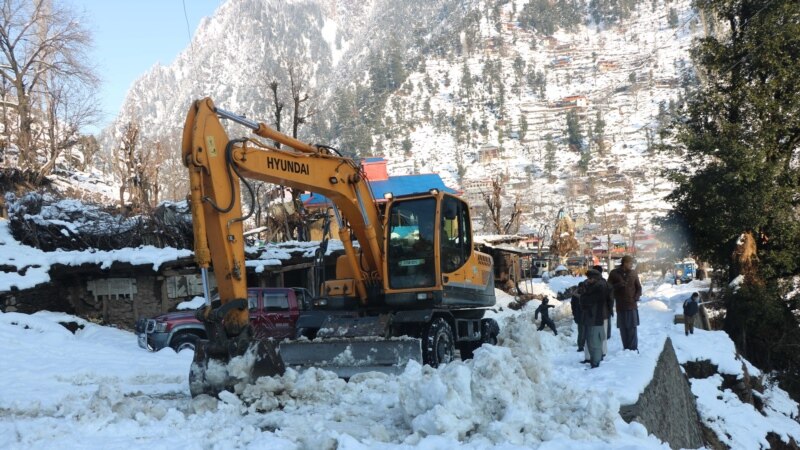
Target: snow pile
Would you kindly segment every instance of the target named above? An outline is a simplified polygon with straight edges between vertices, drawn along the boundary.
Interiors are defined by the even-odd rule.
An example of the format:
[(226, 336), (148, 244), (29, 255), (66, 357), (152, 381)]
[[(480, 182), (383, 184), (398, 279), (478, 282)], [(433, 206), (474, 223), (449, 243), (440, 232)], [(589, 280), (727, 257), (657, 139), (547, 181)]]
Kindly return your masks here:
[(413, 364), (400, 377), (400, 402), (406, 421), (417, 436), (440, 435), (455, 439), (477, 443), (528, 445), (539, 445), (546, 441), (567, 440), (608, 439), (616, 434), (614, 423), (619, 406), (615, 399), (591, 389), (577, 389), (562, 380), (553, 379), (547, 344), (533, 328), (527, 313), (505, 323), (500, 338), (503, 346), (486, 346), (476, 351), (473, 361), (451, 363), (438, 370)]
[[(346, 382), (325, 370), (288, 371), (281, 377), (261, 378), (254, 384), (240, 387), (240, 395), (190, 398), (187, 378), (192, 357), (187, 351), (179, 354), (168, 348), (154, 354), (138, 348), (134, 334), (60, 314), (0, 314), (0, 351), (5, 357), (0, 369), (0, 448), (129, 448), (134, 445), (152, 448), (193, 448), (380, 449), (523, 449), (669, 448), (636, 423), (626, 424), (618, 414), (619, 405), (634, 403), (651, 378), (665, 338), (671, 337), (680, 361), (709, 358), (725, 374), (743, 373), (733, 347), (722, 332), (698, 330), (689, 338), (671, 319), (686, 297), (703, 286), (700, 282), (678, 286), (645, 286), (645, 296), (640, 306), (639, 353), (622, 350), (616, 329), (609, 343), (608, 354), (597, 370), (580, 363), (584, 354), (575, 352), (575, 328), (565, 302), (556, 307), (565, 311), (556, 317), (559, 335), (536, 331), (532, 315), (536, 301), (517, 312), (504, 308), (492, 314), (502, 325), (498, 345), (480, 347), (471, 361), (455, 361), (437, 369), (410, 363), (402, 374), (361, 373)], [(691, 382), (702, 420), (728, 444), (739, 449), (764, 447), (769, 431), (783, 438), (800, 438), (800, 426), (790, 418), (798, 416), (798, 406), (778, 388), (768, 385), (761, 397), (764, 415), (722, 386), (723, 377), (719, 375)], [(73, 334), (58, 323), (75, 322), (80, 328)], [(553, 292), (554, 286), (536, 285), (537, 290)], [(499, 304), (510, 297), (498, 291)]]

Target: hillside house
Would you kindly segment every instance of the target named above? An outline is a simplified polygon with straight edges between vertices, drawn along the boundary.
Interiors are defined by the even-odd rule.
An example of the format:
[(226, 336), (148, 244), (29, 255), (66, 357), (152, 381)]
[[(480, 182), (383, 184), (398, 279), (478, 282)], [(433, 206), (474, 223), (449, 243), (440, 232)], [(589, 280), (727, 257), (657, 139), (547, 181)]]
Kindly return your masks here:
[(482, 164), (488, 163), (498, 158), (500, 153), (500, 150), (498, 146), (490, 145), (485, 145), (479, 149), (477, 153), (478, 157), (478, 162)]
[(582, 95), (574, 95), (565, 97), (555, 103), (556, 107), (563, 108), (587, 108), (589, 105), (589, 101), (587, 97)]
[(615, 71), (619, 69), (619, 65), (617, 62), (608, 60), (600, 60), (597, 64), (597, 68), (599, 72), (604, 73)]
[(551, 60), (550, 66), (554, 68), (561, 68), (570, 66), (572, 62), (572, 57), (568, 56), (560, 56)]

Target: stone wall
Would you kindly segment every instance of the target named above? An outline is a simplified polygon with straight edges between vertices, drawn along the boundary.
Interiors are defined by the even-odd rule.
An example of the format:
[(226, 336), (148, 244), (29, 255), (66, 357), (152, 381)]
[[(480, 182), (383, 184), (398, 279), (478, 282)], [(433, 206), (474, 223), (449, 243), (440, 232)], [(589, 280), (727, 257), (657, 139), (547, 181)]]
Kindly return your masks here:
[(655, 369), (653, 379), (635, 404), (620, 407), (620, 413), (627, 422), (636, 421), (644, 425), (648, 431), (669, 444), (671, 448), (698, 448), (704, 445), (702, 430), (695, 399), (686, 376), (682, 372), (670, 339), (668, 338), (660, 355)]

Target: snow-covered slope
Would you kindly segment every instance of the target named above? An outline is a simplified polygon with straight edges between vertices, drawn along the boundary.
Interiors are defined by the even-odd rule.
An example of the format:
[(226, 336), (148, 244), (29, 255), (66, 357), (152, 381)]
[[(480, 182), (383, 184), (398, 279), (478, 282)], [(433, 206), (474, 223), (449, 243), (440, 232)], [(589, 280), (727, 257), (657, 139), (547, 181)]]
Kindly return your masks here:
[[(264, 379), (246, 394), (246, 403), (233, 396), (189, 398), (187, 376), (192, 355), (167, 349), (152, 354), (137, 347), (134, 334), (89, 323), (66, 315), (42, 312), (34, 315), (0, 313), (0, 350), (5, 358), (0, 371), (0, 447), (16, 449), (47, 448), (130, 448), (136, 446), (159, 449), (192, 448), (374, 449), (668, 448), (638, 423), (626, 424), (618, 414), (619, 405), (633, 402), (651, 379), (658, 354), (667, 336), (673, 340), (680, 361), (711, 359), (723, 373), (736, 374), (742, 370), (731, 343), (722, 332), (697, 330), (694, 336), (684, 337), (681, 326), (672, 324), (673, 312), (690, 291), (704, 287), (694, 284), (680, 287), (649, 285), (641, 307), (640, 354), (622, 350), (616, 332), (609, 343), (609, 353), (598, 369), (587, 370), (574, 346), (574, 331), (568, 303), (559, 304), (554, 313), (560, 335), (536, 331), (532, 318), (535, 301), (518, 313), (505, 308), (495, 315), (501, 323), (500, 345), (480, 348), (472, 361), (451, 363), (437, 370), (412, 364), (401, 375), (361, 374), (346, 382), (325, 371), (288, 372), (283, 377)], [(768, 386), (762, 397), (766, 411), (763, 415), (728, 391), (722, 391), (719, 376), (692, 382), (702, 420), (734, 448), (766, 448), (765, 434), (772, 430), (784, 439), (800, 439), (797, 405), (775, 386)], [(56, 323), (74, 321), (84, 326), (73, 335)], [(552, 287), (539, 283), (529, 285), (532, 291), (553, 295)], [(500, 305), (513, 300), (498, 291)]]
[[(659, 133), (694, 76), (688, 50), (694, 38), (702, 35), (701, 19), (688, 0), (637, 1), (629, 17), (614, 23), (594, 22), (587, 6), (584, 20), (570, 30), (561, 29), (548, 37), (525, 24), (523, 15), (531, 0), (367, 0), (229, 0), (199, 26), (191, 45), (169, 66), (156, 66), (133, 85), (117, 120), (100, 139), (106, 151), (118, 144), (122, 127), (131, 120), (139, 123), (145, 140), (177, 143), (187, 108), (191, 100), (208, 95), (224, 108), (270, 123), (274, 122), (270, 82), (278, 80), (281, 99), (285, 104), (283, 130), (290, 129), (289, 72), (311, 96), (302, 113), (314, 112), (299, 133), (308, 140), (339, 145), (347, 154), (386, 154), (391, 173), (436, 172), (478, 205), (490, 179), (502, 177), (507, 205), (517, 196), (523, 198), (523, 224), (533, 230), (550, 221), (561, 207), (613, 229), (643, 225), (669, 208), (662, 198), (673, 188), (662, 175), (665, 169), (684, 170), (680, 156), (653, 151), (663, 141)], [(582, 150), (567, 144), (566, 114), (574, 109), (583, 135)], [(232, 134), (245, 132), (231, 125)]]

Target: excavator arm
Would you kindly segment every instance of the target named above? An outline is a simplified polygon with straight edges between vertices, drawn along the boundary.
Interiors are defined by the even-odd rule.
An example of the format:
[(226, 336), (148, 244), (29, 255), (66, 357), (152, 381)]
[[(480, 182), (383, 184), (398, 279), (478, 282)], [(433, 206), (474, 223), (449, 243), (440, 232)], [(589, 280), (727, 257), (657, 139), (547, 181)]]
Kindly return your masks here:
[[(207, 269), (212, 261), (222, 304), (247, 298), (243, 232), (243, 217), (239, 181), (254, 179), (321, 194), (330, 199), (349, 226), (340, 226), (339, 231), (352, 272), (357, 293), (363, 305), (367, 302), (367, 285), (381, 283), (383, 276), (383, 235), (381, 218), (360, 168), (353, 160), (337, 154), (329, 148), (310, 145), (280, 133), (261, 123), (257, 123), (215, 107), (211, 99), (206, 98), (193, 103), (186, 120), (183, 135), (182, 158), (190, 173), (190, 200), (193, 217), (196, 260), (201, 269)], [(231, 140), (220, 122), (220, 117), (232, 120), (252, 130), (255, 135), (281, 143), (281, 149), (247, 138)], [(231, 308), (225, 315), (225, 326), (228, 334), (238, 334), (248, 323), (247, 308)], [(359, 242), (360, 252), (353, 247), (350, 237), (351, 230)]]

